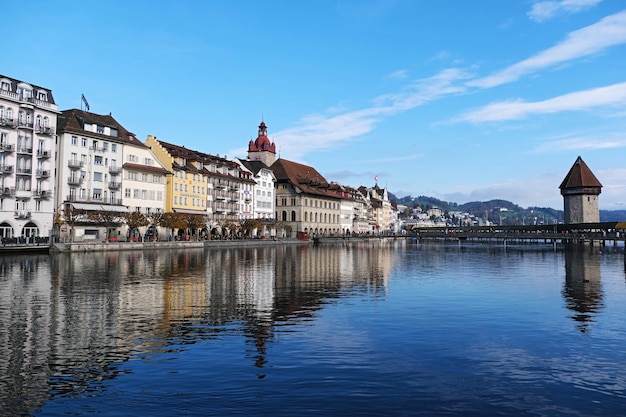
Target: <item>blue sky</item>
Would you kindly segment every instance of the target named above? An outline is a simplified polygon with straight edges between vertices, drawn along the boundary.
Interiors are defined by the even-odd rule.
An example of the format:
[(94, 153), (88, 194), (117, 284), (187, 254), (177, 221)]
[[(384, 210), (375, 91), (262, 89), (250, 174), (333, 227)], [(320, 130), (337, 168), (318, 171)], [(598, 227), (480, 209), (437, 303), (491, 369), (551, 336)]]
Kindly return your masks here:
[(149, 135), (193, 149), (230, 158), (245, 157), (249, 139), (255, 138), (262, 118), (282, 157), (314, 166), (329, 180), (353, 186), (374, 186), (374, 177), (396, 195), (425, 195), (461, 203), (502, 198), (520, 205), (563, 208), (558, 186), (578, 156), (582, 157), (603, 184), (600, 209), (626, 209), (626, 3), (622, 0), (419, 0), (211, 1), (33, 1), (26, 3), (8, 2), (3, 7), (3, 37), (2, 74), (51, 89), (60, 109), (79, 108), (84, 93), (94, 113), (111, 114), (142, 141)]

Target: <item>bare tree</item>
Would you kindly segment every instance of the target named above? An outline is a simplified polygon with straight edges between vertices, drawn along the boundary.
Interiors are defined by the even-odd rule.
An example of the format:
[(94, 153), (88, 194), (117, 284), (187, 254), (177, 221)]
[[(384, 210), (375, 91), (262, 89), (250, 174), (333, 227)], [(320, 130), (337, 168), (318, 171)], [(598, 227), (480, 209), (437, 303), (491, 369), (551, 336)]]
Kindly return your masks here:
[(70, 242), (73, 242), (74, 240), (75, 229), (76, 225), (87, 220), (86, 210), (81, 209), (77, 209), (71, 204), (66, 204), (61, 212), (62, 214), (57, 212), (57, 217), (55, 217), (55, 222), (60, 225), (65, 223), (69, 228), (69, 236)]
[(90, 212), (88, 218), (93, 222), (100, 225), (104, 226), (106, 230), (105, 242), (108, 243), (110, 236), (110, 230), (115, 227), (119, 227), (121, 224), (123, 219), (120, 216), (120, 212), (105, 210)]

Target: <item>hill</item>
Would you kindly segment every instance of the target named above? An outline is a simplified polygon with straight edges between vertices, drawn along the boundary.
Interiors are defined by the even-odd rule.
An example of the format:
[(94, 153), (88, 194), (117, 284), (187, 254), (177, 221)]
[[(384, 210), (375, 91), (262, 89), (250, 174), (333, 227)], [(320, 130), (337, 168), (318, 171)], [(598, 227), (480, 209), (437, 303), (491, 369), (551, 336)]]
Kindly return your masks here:
[[(497, 199), (486, 201), (477, 201), (461, 204), (441, 200), (434, 197), (424, 196), (413, 197), (409, 196), (398, 198), (393, 194), (389, 193), (390, 200), (394, 203), (408, 206), (410, 208), (421, 208), (424, 212), (431, 208), (439, 208), (445, 212), (458, 211), (470, 214), (478, 218), (486, 219), (496, 223), (505, 225), (524, 224), (547, 224), (562, 223), (564, 218), (564, 211), (546, 207), (531, 207), (525, 208), (506, 200)], [(621, 221), (626, 221), (626, 210), (600, 210), (600, 222)]]

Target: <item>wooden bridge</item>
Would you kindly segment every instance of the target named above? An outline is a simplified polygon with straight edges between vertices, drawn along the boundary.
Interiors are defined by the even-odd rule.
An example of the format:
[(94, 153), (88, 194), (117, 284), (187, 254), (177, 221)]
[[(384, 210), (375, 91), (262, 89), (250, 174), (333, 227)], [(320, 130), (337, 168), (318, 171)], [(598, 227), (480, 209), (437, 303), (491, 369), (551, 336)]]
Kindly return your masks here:
[(625, 242), (626, 222), (601, 222), (599, 223), (569, 224), (537, 225), (495, 226), (441, 227), (416, 227), (409, 232), (409, 236), (418, 239), (445, 240), (486, 242), (500, 242), (505, 245), (511, 243), (586, 243), (591, 245), (598, 244), (603, 246), (610, 243), (617, 247), (619, 241)]

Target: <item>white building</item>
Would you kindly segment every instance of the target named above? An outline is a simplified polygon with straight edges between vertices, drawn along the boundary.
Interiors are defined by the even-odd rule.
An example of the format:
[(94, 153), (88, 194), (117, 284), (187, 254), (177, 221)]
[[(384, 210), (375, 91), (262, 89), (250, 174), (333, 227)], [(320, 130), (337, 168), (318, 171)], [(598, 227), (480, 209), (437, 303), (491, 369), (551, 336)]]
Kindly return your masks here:
[(246, 201), (249, 199), (252, 203), (252, 211), (251, 216), (246, 218), (263, 219), (273, 219), (275, 214), (275, 185), (276, 179), (271, 169), (263, 162), (259, 160), (242, 160), (236, 159), (235, 161), (252, 173), (255, 183), (249, 195), (244, 195), (242, 200)]
[[(55, 206), (60, 214), (60, 237), (65, 238), (105, 240), (108, 233), (119, 234), (117, 228), (120, 222), (103, 226), (102, 222), (93, 221), (94, 216), (107, 212), (128, 213), (128, 207), (123, 204), (122, 168), (125, 145), (144, 146), (136, 137), (122, 126), (110, 115), (100, 115), (77, 109), (62, 111), (58, 118), (58, 138), (56, 160), (56, 183)], [(70, 219), (73, 211), (81, 211), (87, 214), (80, 219)]]
[(4, 76), (0, 75), (0, 237), (9, 239), (18, 238), (24, 241), (49, 237), (53, 228), (53, 216), (55, 205), (53, 198), (54, 182), (54, 164), (56, 120), (58, 109), (54, 101), (51, 90)]
[[(142, 227), (135, 232), (143, 237), (149, 230), (151, 236), (164, 238), (168, 231), (155, 224), (166, 209), (166, 179), (169, 172), (154, 155), (149, 147), (142, 144), (128, 143), (123, 145), (123, 164), (121, 168), (122, 176), (122, 205), (128, 207), (129, 211), (140, 212), (150, 221), (150, 225)], [(132, 232), (128, 227), (123, 227), (119, 232), (121, 238), (129, 238)]]

